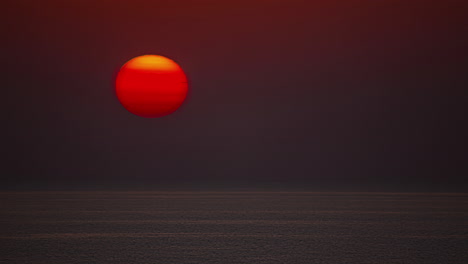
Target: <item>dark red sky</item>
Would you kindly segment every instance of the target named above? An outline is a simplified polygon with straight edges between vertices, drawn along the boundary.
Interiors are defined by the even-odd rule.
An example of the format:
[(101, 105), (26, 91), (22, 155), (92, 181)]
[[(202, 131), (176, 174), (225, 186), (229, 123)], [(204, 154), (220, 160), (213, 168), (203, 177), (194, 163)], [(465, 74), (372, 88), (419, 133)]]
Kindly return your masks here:
[[(465, 94), (468, 86), (468, 4), (464, 1), (401, 1), (397, 0), (295, 1), (219, 1), (133, 1), (99, 0), (41, 1), (7, 0), (2, 17), (3, 99), (3, 163), (0, 174), (6, 177), (9, 187), (28, 182), (51, 183), (59, 179), (64, 183), (85, 180), (139, 183), (235, 181), (239, 179), (253, 182), (276, 181), (318, 187), (325, 182), (331, 187), (379, 185), (405, 189), (468, 190), (468, 154), (468, 98)], [(133, 57), (145, 54), (161, 54), (181, 64), (190, 79), (191, 95), (185, 105), (173, 115), (157, 119), (144, 119), (128, 113), (119, 103), (113, 91), (113, 80), (119, 67)]]

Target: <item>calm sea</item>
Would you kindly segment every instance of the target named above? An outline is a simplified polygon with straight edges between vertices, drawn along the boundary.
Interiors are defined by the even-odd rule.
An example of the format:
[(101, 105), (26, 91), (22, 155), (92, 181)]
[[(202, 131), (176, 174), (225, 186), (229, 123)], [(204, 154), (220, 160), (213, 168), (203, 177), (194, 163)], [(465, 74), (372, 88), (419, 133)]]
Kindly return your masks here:
[(409, 263), (468, 264), (468, 194), (380, 193), (250, 192), (1, 192), (0, 197), (0, 263), (42, 263), (46, 264), (99, 263), (125, 264), (136, 263), (311, 263)]

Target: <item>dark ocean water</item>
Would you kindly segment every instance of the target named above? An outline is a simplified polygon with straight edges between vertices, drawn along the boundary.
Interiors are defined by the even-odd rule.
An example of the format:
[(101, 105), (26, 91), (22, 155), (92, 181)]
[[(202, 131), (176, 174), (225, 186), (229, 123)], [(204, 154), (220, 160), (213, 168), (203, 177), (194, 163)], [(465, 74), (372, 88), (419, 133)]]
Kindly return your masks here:
[(328, 193), (284, 192), (2, 192), (0, 196), (0, 263), (45, 263), (49, 264), (90, 263), (111, 263), (115, 264), (144, 263), (357, 263), (461, 263), (468, 263), (468, 194)]

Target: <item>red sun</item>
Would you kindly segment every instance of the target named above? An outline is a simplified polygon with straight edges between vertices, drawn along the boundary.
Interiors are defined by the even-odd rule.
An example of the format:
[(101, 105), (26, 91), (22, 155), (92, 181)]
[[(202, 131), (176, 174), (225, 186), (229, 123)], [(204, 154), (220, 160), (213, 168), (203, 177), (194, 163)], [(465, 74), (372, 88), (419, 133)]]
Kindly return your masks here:
[(143, 55), (132, 59), (123, 65), (118, 74), (115, 83), (117, 96), (122, 105), (130, 112), (139, 116), (148, 118), (161, 117), (172, 113), (178, 109), (184, 101), (187, 95), (188, 89), (188, 85), (186, 76), (181, 67), (173, 61), (165, 57), (157, 55)]

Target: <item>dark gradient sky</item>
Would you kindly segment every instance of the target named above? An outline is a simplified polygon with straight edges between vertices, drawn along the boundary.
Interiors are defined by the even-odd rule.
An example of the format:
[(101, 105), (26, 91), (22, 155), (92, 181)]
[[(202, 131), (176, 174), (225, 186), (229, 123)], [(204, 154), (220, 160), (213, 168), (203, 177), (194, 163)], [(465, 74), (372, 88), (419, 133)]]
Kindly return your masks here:
[[(7, 0), (2, 17), (3, 100), (2, 105), (2, 173), (7, 187), (31, 182), (46, 185), (59, 181), (72, 183), (76, 181), (159, 185), (168, 182), (269, 182), (335, 188), (375, 185), (392, 186), (397, 190), (468, 190), (468, 126), (467, 122), (468, 110), (468, 4), (464, 1), (351, 0), (281, 1), (266, 0), (188, 1), (45, 0), (41, 1)], [(130, 114), (118, 103), (113, 88), (113, 80), (120, 66), (133, 57), (144, 54), (159, 54), (172, 58), (182, 66), (190, 80), (191, 95), (180, 110), (172, 115), (157, 119), (145, 119)]]

